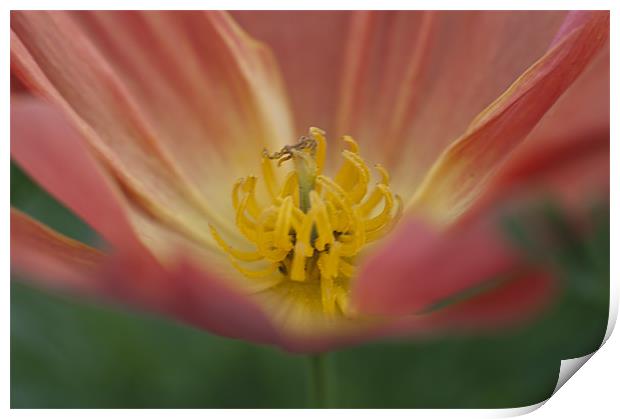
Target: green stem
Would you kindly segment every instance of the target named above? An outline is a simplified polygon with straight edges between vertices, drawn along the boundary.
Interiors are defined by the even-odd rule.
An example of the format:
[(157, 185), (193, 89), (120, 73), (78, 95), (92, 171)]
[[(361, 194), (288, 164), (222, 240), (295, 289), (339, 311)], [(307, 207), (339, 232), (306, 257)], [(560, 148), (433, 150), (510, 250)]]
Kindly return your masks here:
[(327, 408), (327, 385), (326, 354), (317, 354), (313, 355), (309, 355), (310, 378), (309, 405), (310, 408)]

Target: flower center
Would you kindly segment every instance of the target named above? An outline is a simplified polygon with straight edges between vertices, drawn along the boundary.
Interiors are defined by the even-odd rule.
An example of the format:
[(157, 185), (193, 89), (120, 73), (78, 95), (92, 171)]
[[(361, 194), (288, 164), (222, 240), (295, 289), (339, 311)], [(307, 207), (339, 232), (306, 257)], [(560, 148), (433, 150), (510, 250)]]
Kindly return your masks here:
[[(328, 316), (340, 312), (345, 315), (352, 314), (348, 303), (349, 283), (354, 274), (355, 259), (364, 246), (384, 236), (399, 219), (402, 211), (402, 199), (390, 191), (388, 173), (382, 166), (374, 165), (380, 177), (378, 183), (369, 191), (370, 170), (359, 154), (358, 144), (349, 136), (342, 137), (348, 148), (342, 151), (344, 162), (333, 179), (323, 174), (326, 149), (325, 133), (317, 128), (310, 128), (308, 137), (302, 137), (297, 144), (285, 146), (281, 151), (270, 154), (264, 150), (261, 167), (266, 194), (264, 205), (256, 192), (257, 178), (250, 176), (235, 182), (232, 193), (236, 225), (240, 232), (255, 248), (251, 251), (242, 251), (231, 247), (212, 226), (210, 231), (220, 247), (229, 257), (234, 267), (248, 278), (276, 277), (276, 284), (282, 281), (313, 282), (319, 286), (323, 310)], [(294, 170), (289, 171), (282, 182), (278, 182), (272, 161), (277, 160), (279, 169), (285, 161), (293, 160)]]

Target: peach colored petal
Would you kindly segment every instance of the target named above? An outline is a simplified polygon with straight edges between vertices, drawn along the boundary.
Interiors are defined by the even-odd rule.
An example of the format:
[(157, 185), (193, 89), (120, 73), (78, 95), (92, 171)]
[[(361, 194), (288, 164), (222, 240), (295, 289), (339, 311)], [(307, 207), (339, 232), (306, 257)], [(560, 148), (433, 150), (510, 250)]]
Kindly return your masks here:
[(525, 189), (530, 196), (536, 193), (543, 196), (551, 197), (567, 211), (582, 211), (592, 204), (606, 202), (609, 198), (610, 168), (609, 156), (610, 146), (609, 136), (610, 114), (609, 45), (608, 43), (594, 61), (547, 113), (523, 143), (516, 148), (513, 154), (493, 179), (480, 199), (469, 212), (472, 216), (498, 201), (512, 195), (523, 194)]
[(460, 331), (494, 329), (525, 321), (542, 311), (557, 293), (557, 281), (550, 275), (543, 271), (536, 271), (525, 274), (517, 275), (493, 289), (429, 314), (429, 320), (438, 330), (455, 329)]
[(167, 271), (147, 261), (142, 261), (136, 257), (126, 260), (122, 259), (108, 274), (120, 273), (125, 278), (136, 278), (138, 283), (130, 288), (118, 283), (114, 296), (132, 307), (165, 315), (192, 326), (227, 337), (247, 340), (258, 343), (278, 344), (279, 333), (272, 323), (256, 303), (215, 276), (179, 258), (177, 264)]
[(367, 332), (359, 331), (345, 335), (336, 334), (310, 337), (300, 334), (283, 334), (251, 298), (240, 293), (179, 255), (173, 265), (166, 270), (142, 248), (127, 249), (113, 254), (105, 254), (61, 235), (51, 230), (17, 210), (11, 209), (11, 267), (20, 280), (25, 280), (45, 289), (58, 290), (118, 305), (125, 309), (144, 311), (166, 316), (194, 327), (228, 337), (247, 340), (252, 342), (276, 345), (294, 352), (314, 352), (352, 344), (373, 337)]
[(556, 294), (555, 281), (543, 272), (532, 272), (511, 279), (493, 289), (486, 292), (449, 305), (444, 308), (421, 314), (397, 317), (387, 324), (383, 328), (376, 337), (397, 337), (422, 339), (444, 335), (451, 335), (463, 333), (478, 333), (492, 331), (524, 323), (542, 313)]
[(543, 312), (550, 302), (557, 294), (556, 281), (546, 273), (534, 271), (526, 274), (520, 274), (484, 292), (430, 312), (391, 317), (384, 317), (377, 323), (348, 335), (342, 334), (338, 336), (324, 336), (313, 339), (297, 339), (286, 336), (280, 344), (289, 351), (298, 352), (320, 352), (357, 344), (371, 340), (401, 338), (420, 340), (432, 337), (474, 332), (478, 333), (492, 331), (526, 322)]
[(382, 12), (356, 15), (350, 32), (341, 93), (343, 98), (339, 110), (339, 131), (348, 131), (363, 143), (380, 145), (376, 149), (382, 163), (391, 168), (397, 189), (406, 197), (410, 196), (434, 160), (447, 144), (463, 132), (470, 120), (509, 85), (527, 66), (543, 53), (564, 12), (430, 12)]
[(568, 213), (578, 214), (589, 209), (592, 205), (606, 203), (609, 199), (610, 177), (610, 154), (609, 127), (581, 134), (575, 134), (545, 141), (546, 146), (535, 152), (528, 150), (523, 153), (519, 153), (500, 169), (483, 194), (472, 207), (462, 221), (475, 217), (499, 201), (517, 197), (541, 198), (550, 199)]
[[(79, 57), (78, 52), (56, 46), (60, 53), (69, 55), (61, 59), (62, 64), (47, 60), (43, 66), (52, 69), (56, 78), (64, 82), (65, 91), (59, 92), (41, 69), (20, 38), (12, 32), (11, 46), (12, 60), (26, 83), (35, 91), (41, 91), (57, 104), (75, 124), (94, 151), (96, 156), (112, 174), (122, 182), (125, 190), (132, 193), (133, 197), (150, 213), (164, 219), (171, 224), (175, 221), (174, 213), (190, 218), (200, 218), (194, 205), (188, 204), (187, 191), (179, 185), (178, 178), (173, 175), (174, 170), (153, 141), (153, 134), (144, 132), (147, 128), (140, 122), (135, 126), (136, 107), (124, 107), (126, 97), (113, 78), (106, 78), (107, 85), (93, 79), (96, 74), (110, 75), (106, 63), (93, 57)], [(79, 78), (70, 71), (62, 70), (63, 66), (70, 67), (72, 60), (84, 65), (93, 65), (93, 68), (82, 68), (79, 73), (84, 74), (86, 79), (79, 83)], [(39, 60), (46, 58), (54, 49), (32, 42), (41, 49)], [(45, 22), (30, 22), (26, 27), (41, 30), (47, 26)], [(64, 22), (56, 26), (65, 30), (72, 27)], [(54, 44), (62, 45), (63, 37), (56, 37)], [(52, 14), (53, 19), (62, 19), (63, 15)], [(92, 52), (87, 43), (82, 49)], [(66, 38), (71, 39), (71, 34), (64, 34)], [(13, 14), (12, 22), (18, 21)], [(70, 97), (72, 104), (64, 98)], [(50, 59), (57, 58), (53, 54)], [(38, 19), (42, 16), (35, 14)]]
[[(346, 35), (350, 22), (350, 12), (334, 11), (238, 11), (232, 13), (234, 18), (251, 35), (267, 44), (272, 50), (282, 69), (283, 76), (288, 88), (295, 119), (295, 128), (298, 134), (305, 134), (309, 126), (317, 126), (332, 132), (334, 128), (333, 121), (337, 111), (341, 68), (343, 63), (343, 53), (346, 48)], [(333, 132), (333, 136), (343, 134)]]
[(443, 299), (467, 290), (498, 275), (513, 271), (519, 260), (518, 255), (497, 227), (497, 220), (493, 217), (485, 217), (470, 223), (456, 227), (447, 232), (439, 232), (417, 220), (407, 218), (392, 235), (389, 241), (368, 258), (362, 267), (353, 291), (355, 304), (363, 312), (393, 315), (404, 315), (414, 313), (427, 308)]
[(134, 234), (124, 207), (124, 199), (96, 161), (90, 154), (78, 133), (71, 127), (62, 113), (48, 104), (29, 96), (12, 97), (11, 106), (11, 154), (13, 159), (40, 185), (79, 216), (113, 245), (120, 245), (131, 241)]
[(415, 312), (462, 291), (472, 288), (498, 276), (512, 273), (523, 268), (524, 258), (500, 229), (499, 218), (505, 210), (514, 210), (551, 198), (574, 222), (580, 222), (580, 216), (594, 204), (605, 202), (609, 195), (609, 131), (602, 132), (587, 134), (587, 141), (583, 139), (551, 142), (555, 145), (536, 155), (528, 154), (519, 159), (514, 159), (500, 169), (487, 190), (459, 222), (446, 230), (440, 231), (411, 218), (405, 219), (386, 244), (370, 257), (360, 274), (354, 293), (362, 310), (389, 314)]
[(582, 12), (590, 15), (585, 23), (572, 31), (529, 69), (501, 96), (474, 120), (464, 135), (456, 141), (442, 154), (410, 203), (412, 207), (440, 223), (449, 222), (462, 214), (481, 192), (487, 182), (513, 149), (522, 141), (559, 97), (579, 75), (606, 43), (609, 31), (609, 14), (605, 12)]
[(200, 271), (185, 262), (178, 262), (172, 270), (166, 270), (148, 254), (139, 249), (125, 249), (122, 253), (107, 255), (61, 235), (38, 223), (19, 211), (11, 209), (11, 266), (13, 271), (21, 274), (19, 278), (49, 289), (55, 289), (116, 303), (136, 309), (144, 310), (166, 315), (183, 322), (224, 336), (264, 343), (278, 343), (279, 336), (273, 325), (253, 302), (211, 275)]
[(554, 37), (551, 43), (550, 48), (556, 45), (559, 43), (574, 30), (587, 23), (591, 16), (589, 12), (579, 11), (573, 11), (568, 13)]
[[(12, 270), (23, 274), (18, 278), (29, 280), (39, 286), (87, 296), (123, 307), (164, 315), (195, 327), (225, 336), (278, 346), (289, 351), (302, 353), (319, 352), (395, 335), (420, 338), (432, 334), (452, 333), (455, 328), (487, 328), (501, 321), (514, 321), (530, 314), (543, 294), (537, 284), (525, 283), (530, 294), (513, 290), (511, 285), (500, 290), (448, 309), (422, 315), (391, 318), (340, 333), (335, 332), (312, 336), (306, 334), (280, 330), (254, 302), (194, 265), (180, 257), (171, 268), (165, 269), (140, 249), (126, 250), (121, 253), (106, 255), (54, 232), (16, 210), (12, 210), (11, 225), (11, 248)], [(510, 304), (506, 304), (505, 298), (510, 298)], [(524, 286), (516, 286), (523, 291)]]
[(22, 274), (24, 278), (49, 287), (86, 293), (96, 293), (99, 289), (99, 285), (95, 278), (105, 257), (101, 252), (83, 244), (60, 235), (32, 219), (23, 213), (11, 208), (11, 269)]
[[(344, 345), (364, 339), (366, 335), (360, 331), (343, 336), (335, 334), (312, 337), (291, 334), (273, 338), (273, 331), (261, 339), (265, 325), (260, 321), (258, 326), (254, 326), (253, 319), (262, 319), (254, 312), (259, 309), (252, 302), (251, 308), (231, 302), (239, 300), (249, 303), (249, 297), (229, 290), (225, 301), (219, 295), (214, 306), (208, 306), (212, 295), (218, 295), (210, 288), (220, 289), (222, 280), (202, 273), (209, 270), (209, 265), (218, 262), (207, 252), (200, 252), (170, 231), (165, 230), (146, 218), (126, 207), (124, 199), (90, 154), (76, 131), (72, 129), (61, 112), (45, 102), (31, 97), (14, 98), (11, 109), (11, 136), (13, 157), (42, 186), (102, 234), (113, 245), (114, 256), (100, 255), (106, 264), (86, 273), (58, 259), (50, 249), (63, 249), (62, 243), (74, 243), (77, 248), (82, 246), (52, 232), (32, 220), (22, 229), (25, 233), (13, 239), (14, 268), (30, 275), (24, 278), (36, 281), (39, 286), (62, 288), (67, 291), (86, 292), (89, 285), (95, 295), (131, 307), (167, 315), (200, 328), (231, 336), (241, 332), (249, 340), (278, 345), (299, 352)], [(44, 247), (31, 245), (36, 236), (28, 237), (36, 227), (54, 239), (54, 243)], [(214, 318), (210, 313), (225, 309), (220, 304), (228, 305), (234, 313)], [(161, 256), (165, 256), (165, 260), (157, 261), (148, 253), (151, 249)], [(247, 325), (236, 332), (237, 324), (246, 315)], [(149, 251), (142, 246), (142, 235), (148, 239)], [(168, 247), (167, 252), (158, 252), (162, 241)], [(229, 328), (224, 320), (229, 317), (235, 326)], [(61, 264), (64, 270), (55, 269), (53, 264)], [(179, 264), (179, 254), (185, 262)], [(160, 262), (169, 268), (165, 271)]]
[[(609, 131), (610, 117), (610, 52), (608, 43), (594, 61), (546, 114), (540, 122), (523, 143), (515, 151), (515, 155), (511, 159), (526, 159), (555, 148), (560, 147), (568, 141), (589, 141), (589, 136), (593, 134), (597, 135), (602, 132)], [(558, 142), (563, 144), (554, 144)]]
[(148, 13), (141, 15), (129, 12), (106, 12), (99, 14), (52, 12), (14, 12), (11, 17), (12, 33), (11, 49), (14, 69), (28, 85), (59, 105), (78, 127), (98, 157), (122, 184), (123, 188), (143, 210), (200, 241), (210, 241), (206, 222), (223, 223), (218, 210), (221, 205), (221, 185), (229, 185), (239, 173), (241, 163), (255, 159), (261, 144), (270, 141), (283, 142), (288, 135), (286, 110), (277, 81), (277, 70), (267, 51), (242, 33), (228, 17), (222, 14)]
[(238, 12), (233, 15), (249, 33), (269, 44), (281, 65), (292, 99), (298, 130), (305, 130), (308, 125), (322, 126), (333, 137), (351, 133), (365, 148), (374, 150), (374, 159), (389, 167), (400, 194), (410, 196), (425, 173), (445, 146), (463, 132), (473, 117), (500, 94), (520, 74), (546, 50), (562, 21), (565, 12), (523, 11), (493, 12), (421, 12), (415, 11), (393, 12)]
[[(137, 249), (111, 255), (107, 255), (56, 233), (16, 210), (11, 211), (11, 248), (12, 270), (21, 274), (19, 278), (28, 280), (39, 286), (87, 296), (126, 308), (164, 315), (195, 327), (225, 336), (259, 343), (275, 345), (287, 350), (300, 353), (319, 352), (395, 335), (420, 338), (432, 334), (450, 333), (456, 328), (487, 328), (499, 320), (512, 321), (530, 313), (522, 304), (521, 294), (510, 291), (502, 294), (512, 296), (511, 304), (499, 303), (489, 296), (481, 297), (454, 308), (425, 315), (386, 319), (375, 324), (350, 330), (345, 333), (334, 333), (312, 336), (279, 330), (251, 300), (227, 286), (213, 276), (180, 259), (171, 269), (165, 269), (146, 254)], [(528, 285), (527, 289), (533, 292), (538, 289)], [(490, 317), (495, 320), (489, 324)]]
[(276, 147), (295, 138), (290, 125), (287, 104), (277, 66), (268, 48), (247, 36), (226, 13), (176, 12), (90, 12), (71, 15), (89, 39), (118, 73), (158, 134), (166, 151), (179, 161), (189, 178), (201, 187), (203, 182), (218, 179), (217, 168), (231, 170), (253, 166), (263, 146)]
[(177, 246), (183, 245), (189, 253), (196, 254), (196, 259), (209, 259), (210, 263), (216, 263), (212, 250), (208, 247), (199, 245), (182, 235), (149, 217), (132, 205), (120, 191), (109, 175), (93, 157), (79, 134), (71, 126), (62, 112), (44, 101), (29, 96), (13, 97), (11, 105), (11, 150), (13, 159), (38, 183), (96, 230), (113, 246), (120, 249), (138, 247), (146, 244), (154, 254), (165, 259), (170, 259), (173, 255), (172, 250)]

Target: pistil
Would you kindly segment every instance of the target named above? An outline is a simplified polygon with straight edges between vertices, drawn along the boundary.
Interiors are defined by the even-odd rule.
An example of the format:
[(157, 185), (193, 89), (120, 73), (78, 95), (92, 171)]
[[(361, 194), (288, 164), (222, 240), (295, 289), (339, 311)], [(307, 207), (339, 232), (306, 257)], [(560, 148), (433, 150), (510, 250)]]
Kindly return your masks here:
[(306, 214), (311, 206), (310, 194), (315, 188), (315, 183), (318, 172), (318, 168), (316, 159), (317, 149), (317, 142), (315, 138), (303, 136), (297, 144), (290, 146), (286, 146), (281, 150), (270, 155), (265, 149), (263, 155), (272, 160), (278, 160), (278, 167), (284, 162), (292, 158), (297, 176), (299, 194), (299, 207)]

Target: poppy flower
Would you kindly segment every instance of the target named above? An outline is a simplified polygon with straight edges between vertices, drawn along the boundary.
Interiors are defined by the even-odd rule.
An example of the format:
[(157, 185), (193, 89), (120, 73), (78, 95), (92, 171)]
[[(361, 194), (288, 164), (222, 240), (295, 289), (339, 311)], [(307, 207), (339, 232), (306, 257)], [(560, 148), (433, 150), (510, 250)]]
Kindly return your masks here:
[[(532, 315), (550, 299), (557, 287), (549, 270), (528, 260), (508, 241), (497, 222), (504, 210), (526, 206), (542, 193), (550, 195), (575, 216), (594, 200), (608, 197), (609, 115), (608, 12), (82, 12), (31, 12), (11, 13), (11, 71), (32, 95), (16, 90), (11, 99), (11, 156), (34, 180), (98, 232), (106, 244), (96, 249), (61, 235), (16, 209), (11, 210), (11, 268), (35, 284), (156, 312), (221, 335), (308, 352), (395, 334), (417, 336), (478, 327), (496, 327)], [(472, 290), (481, 291), (454, 304), (440, 304)]]

